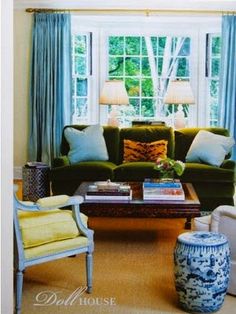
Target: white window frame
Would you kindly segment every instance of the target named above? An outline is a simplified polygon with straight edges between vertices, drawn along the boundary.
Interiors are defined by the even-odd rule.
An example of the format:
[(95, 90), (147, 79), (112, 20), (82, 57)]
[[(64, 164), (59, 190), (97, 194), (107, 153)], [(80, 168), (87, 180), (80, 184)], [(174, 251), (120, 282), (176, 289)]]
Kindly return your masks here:
[(74, 122), (77, 124), (94, 124), (99, 123), (99, 109), (97, 105), (99, 97), (98, 78), (99, 64), (95, 61), (98, 60), (99, 48), (99, 31), (96, 27), (89, 25), (81, 26), (80, 19), (82, 18), (77, 16), (72, 16), (72, 26), (71, 30), (73, 35), (88, 34), (92, 33), (92, 47), (91, 51), (92, 57), (91, 73), (88, 77), (88, 96), (89, 100), (88, 105), (88, 115), (87, 119), (82, 120), (82, 118)]
[(166, 17), (162, 16), (154, 17), (138, 17), (128, 16), (124, 17), (116, 16), (72, 16), (72, 31), (75, 32), (81, 31), (92, 32), (93, 36), (93, 43), (92, 48), (93, 60), (92, 64), (93, 68), (93, 73), (91, 83), (91, 92), (92, 90), (91, 100), (90, 124), (98, 123), (107, 124), (107, 106), (99, 106), (99, 95), (107, 76), (107, 55), (106, 40), (107, 36), (115, 35), (160, 36), (182, 36), (191, 38), (192, 50), (190, 57), (194, 60), (192, 68), (191, 83), (195, 99), (195, 105), (189, 105), (189, 122), (188, 126), (209, 126), (209, 112), (207, 104), (207, 80), (205, 76), (206, 46), (206, 33), (221, 33), (221, 17), (203, 16), (205, 17), (189, 16), (174, 16)]
[[(191, 40), (191, 51), (194, 51), (190, 55), (189, 60), (191, 76), (190, 79), (191, 85), (193, 89), (193, 92), (196, 96), (197, 84), (197, 76), (196, 78), (197, 71), (194, 60), (194, 57), (196, 61), (197, 55), (196, 50), (197, 48), (195, 46), (197, 42), (198, 35), (196, 31), (186, 30), (185, 28), (176, 30), (176, 26), (174, 30), (170, 25), (168, 28), (166, 24), (165, 30), (153, 32), (148, 29), (142, 29), (137, 32), (137, 28), (133, 27), (129, 27), (127, 30), (127, 27), (122, 25), (118, 30), (117, 27), (111, 28), (110, 26), (109, 29), (103, 31), (101, 35), (102, 37), (102, 43), (101, 47), (102, 47), (100, 63), (102, 64), (101, 81), (103, 82), (107, 79), (108, 67), (108, 46), (107, 44), (109, 36), (147, 36), (162, 37), (166, 36), (179, 37), (189, 37)], [(196, 106), (189, 106), (189, 116), (188, 125), (193, 126), (197, 124)], [(104, 121), (106, 117), (101, 116), (102, 121)], [(191, 38), (195, 38), (194, 42)], [(155, 29), (158, 29), (157, 25)], [(193, 65), (191, 69), (191, 64)]]
[(199, 31), (199, 42), (205, 44), (199, 46), (199, 78), (198, 93), (199, 97), (198, 102), (198, 122), (197, 126), (202, 127), (209, 127), (210, 125), (210, 111), (209, 96), (208, 98), (209, 92), (209, 88), (208, 79), (205, 75), (206, 57), (206, 41), (207, 35), (208, 33), (213, 34), (217, 33), (218, 34), (222, 33), (221, 32), (221, 19), (217, 17), (216, 21), (215, 26), (210, 25), (206, 29), (202, 30)]

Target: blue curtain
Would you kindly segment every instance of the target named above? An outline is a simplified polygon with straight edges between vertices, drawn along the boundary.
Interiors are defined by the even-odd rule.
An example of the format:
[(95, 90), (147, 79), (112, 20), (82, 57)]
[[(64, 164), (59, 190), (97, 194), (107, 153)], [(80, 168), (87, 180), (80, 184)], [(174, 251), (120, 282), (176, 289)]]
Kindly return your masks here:
[(72, 97), (72, 76), (71, 53), (71, 19), (70, 14), (35, 13), (34, 17), (33, 30), (31, 62), (30, 91), (30, 108), (29, 112), (30, 116), (29, 131), (29, 159), (32, 161), (41, 161), (50, 164), (54, 157), (60, 155), (60, 144), (63, 127), (67, 124), (71, 123)]
[[(220, 86), (219, 107), (219, 117), (220, 125), (225, 128), (229, 129), (231, 135), (236, 139), (236, 79), (236, 16), (228, 15), (230, 16), (223, 16), (222, 21), (222, 38), (221, 61)], [(236, 146), (234, 145), (232, 153), (232, 157), (235, 161), (236, 157)]]

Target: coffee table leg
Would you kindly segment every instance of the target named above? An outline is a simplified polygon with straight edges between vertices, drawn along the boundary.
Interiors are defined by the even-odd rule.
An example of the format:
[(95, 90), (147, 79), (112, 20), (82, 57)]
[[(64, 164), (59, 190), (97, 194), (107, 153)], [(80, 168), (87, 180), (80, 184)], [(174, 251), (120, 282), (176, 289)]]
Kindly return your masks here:
[(186, 229), (191, 229), (191, 219), (189, 216), (187, 219), (186, 217), (185, 228)]

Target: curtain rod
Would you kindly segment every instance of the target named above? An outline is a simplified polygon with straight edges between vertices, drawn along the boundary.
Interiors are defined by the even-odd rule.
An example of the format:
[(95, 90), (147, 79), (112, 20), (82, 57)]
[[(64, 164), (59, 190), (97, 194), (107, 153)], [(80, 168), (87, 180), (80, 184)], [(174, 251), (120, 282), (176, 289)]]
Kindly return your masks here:
[(43, 13), (64, 12), (69, 12), (86, 13), (107, 14), (113, 14), (117, 13), (117, 14), (121, 13), (128, 14), (143, 14), (147, 16), (151, 14), (205, 14), (213, 14), (217, 15), (228, 14), (236, 14), (236, 11), (214, 10), (209, 10), (179, 9), (91, 9), (87, 8), (79, 9), (68, 9), (70, 8), (64, 9), (42, 8), (27, 8), (25, 11), (29, 13)]

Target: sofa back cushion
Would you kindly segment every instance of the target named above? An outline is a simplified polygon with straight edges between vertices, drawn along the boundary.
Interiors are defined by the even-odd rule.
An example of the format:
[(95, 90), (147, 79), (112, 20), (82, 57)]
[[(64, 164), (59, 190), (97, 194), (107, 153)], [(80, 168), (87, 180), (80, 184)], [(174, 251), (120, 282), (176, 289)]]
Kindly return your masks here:
[(146, 126), (144, 127), (138, 127), (122, 128), (120, 131), (120, 142), (119, 159), (119, 163), (122, 163), (124, 159), (124, 139), (129, 140), (146, 143), (157, 142), (155, 141), (165, 140), (168, 142), (167, 147), (167, 156), (171, 158), (173, 158), (174, 152), (174, 132), (172, 128), (171, 127), (157, 126)]
[[(109, 158), (108, 160), (116, 164), (117, 164), (119, 155), (119, 128), (117, 127), (107, 126), (103, 126), (104, 131), (103, 134), (105, 141)], [(69, 143), (67, 141), (65, 137), (64, 130), (71, 127), (81, 131), (82, 130), (89, 126), (87, 125), (67, 125), (69, 126), (65, 126), (63, 132), (62, 136), (61, 149), (61, 154), (64, 155), (68, 155), (68, 153), (70, 149)]]
[[(200, 130), (205, 130), (211, 132), (215, 134), (226, 136), (229, 136), (229, 133), (227, 129), (223, 128), (219, 128), (215, 127), (216, 128), (187, 128), (183, 129), (175, 130), (175, 159), (178, 160), (185, 161), (185, 158), (194, 138)], [(227, 159), (229, 156), (228, 154)]]

